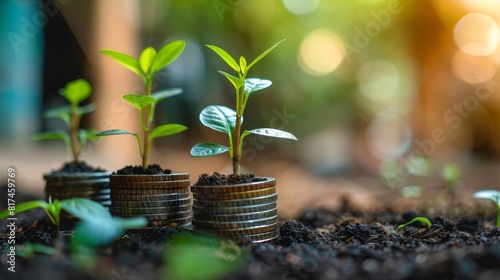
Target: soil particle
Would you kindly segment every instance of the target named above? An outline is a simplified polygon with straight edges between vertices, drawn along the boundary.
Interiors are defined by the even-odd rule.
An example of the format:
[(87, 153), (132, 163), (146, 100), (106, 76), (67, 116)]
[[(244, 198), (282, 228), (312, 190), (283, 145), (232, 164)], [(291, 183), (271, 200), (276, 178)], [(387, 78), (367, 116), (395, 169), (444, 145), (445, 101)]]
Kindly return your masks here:
[(293, 220), (289, 220), (284, 222), (279, 231), (279, 235), (277, 243), (279, 245), (287, 247), (294, 243), (307, 243), (317, 238), (317, 237), (312, 231), (308, 229), (301, 223)]
[(464, 218), (460, 218), (457, 223), (457, 229), (465, 232), (472, 233), (476, 232), (480, 230), (480, 225), (478, 220), (474, 218), (470, 217), (462, 217)]
[(123, 168), (113, 173), (113, 174), (124, 175), (143, 175), (164, 174), (170, 174), (173, 172), (169, 169), (163, 169), (160, 165), (156, 164), (151, 164), (145, 169), (143, 169), (142, 166), (138, 166), (140, 165), (134, 166), (130, 165)]
[(225, 185), (244, 184), (263, 181), (266, 179), (257, 177), (253, 174), (240, 174), (236, 175), (232, 174), (228, 175), (221, 174), (215, 171), (212, 176), (205, 173), (200, 175), (197, 182), (193, 185), (198, 186), (204, 186)]
[(52, 174), (65, 173), (81, 173), (79, 172), (85, 173), (99, 172), (103, 172), (107, 171), (99, 167), (93, 167), (89, 165), (84, 161), (80, 161), (76, 162), (77, 161), (70, 161), (72, 162), (67, 162), (63, 164), (63, 165), (60, 169), (53, 171), (52, 170)]

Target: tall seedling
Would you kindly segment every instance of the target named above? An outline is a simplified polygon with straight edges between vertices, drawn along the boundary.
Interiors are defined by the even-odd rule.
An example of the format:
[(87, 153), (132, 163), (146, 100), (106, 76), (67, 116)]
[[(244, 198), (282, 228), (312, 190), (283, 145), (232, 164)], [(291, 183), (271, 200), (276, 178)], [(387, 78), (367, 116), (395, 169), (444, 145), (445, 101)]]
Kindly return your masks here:
[(229, 147), (210, 142), (205, 142), (195, 145), (191, 150), (191, 155), (196, 157), (217, 155), (228, 151), (233, 165), (233, 174), (239, 174), (239, 163), (242, 153), (242, 144), (245, 137), (250, 134), (254, 134), (272, 137), (296, 140), (298, 139), (290, 133), (276, 129), (268, 128), (261, 128), (242, 131), (243, 116), (247, 102), (251, 94), (271, 86), (272, 82), (266, 79), (252, 78), (247, 78), (248, 73), (251, 68), (284, 41), (284, 39), (269, 48), (248, 64), (245, 58), (240, 55), (239, 63), (222, 48), (212, 45), (205, 45), (222, 58), (231, 68), (237, 72), (237, 77), (220, 70), (218, 72), (227, 78), (234, 88), (236, 99), (235, 110), (219, 105), (212, 105), (204, 108), (200, 114), (200, 121), (206, 126), (214, 130), (227, 134), (229, 139)]
[(177, 59), (186, 46), (184, 41), (178, 40), (167, 44), (161, 48), (158, 52), (152, 47), (145, 48), (141, 53), (138, 60), (128, 55), (114, 51), (108, 50), (102, 50), (101, 52), (110, 57), (128, 69), (135, 73), (141, 78), (145, 90), (145, 94), (128, 94), (123, 96), (124, 100), (139, 110), (140, 122), (143, 135), (142, 144), (138, 134), (121, 129), (115, 129), (99, 132), (96, 136), (101, 136), (122, 135), (127, 134), (135, 137), (138, 145), (139, 153), (142, 159), (142, 166), (145, 170), (148, 164), (148, 160), (151, 150), (152, 140), (161, 137), (173, 135), (181, 132), (187, 130), (186, 126), (178, 124), (165, 124), (153, 127), (153, 120), (155, 109), (158, 103), (166, 98), (180, 94), (183, 90), (176, 88), (152, 93), (152, 87), (155, 74)]

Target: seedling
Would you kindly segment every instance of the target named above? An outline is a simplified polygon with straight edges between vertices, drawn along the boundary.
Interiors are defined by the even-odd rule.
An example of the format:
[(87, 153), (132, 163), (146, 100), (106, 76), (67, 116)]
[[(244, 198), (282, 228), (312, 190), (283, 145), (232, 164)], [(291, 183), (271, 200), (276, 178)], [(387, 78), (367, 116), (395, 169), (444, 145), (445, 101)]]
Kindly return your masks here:
[(200, 121), (206, 126), (218, 132), (227, 133), (229, 140), (229, 147), (210, 142), (199, 143), (192, 147), (191, 151), (191, 155), (197, 157), (217, 155), (228, 151), (233, 164), (233, 174), (239, 174), (239, 163), (242, 153), (242, 144), (245, 137), (250, 134), (254, 134), (272, 137), (296, 140), (298, 139), (292, 134), (281, 130), (269, 128), (261, 128), (242, 131), (243, 116), (247, 102), (251, 94), (271, 86), (272, 82), (266, 79), (252, 78), (247, 78), (248, 71), (258, 62), (285, 40), (282, 40), (269, 48), (247, 65), (247, 61), (244, 57), (240, 56), (239, 63), (222, 48), (212, 45), (205, 45), (222, 58), (231, 68), (237, 72), (238, 77), (232, 75), (220, 70), (218, 72), (227, 78), (234, 88), (236, 97), (235, 110), (219, 105), (212, 105), (204, 108), (200, 114)]
[(80, 129), (80, 121), (83, 116), (96, 110), (93, 104), (89, 104), (84, 106), (80, 106), (80, 103), (88, 99), (91, 94), (92, 89), (89, 83), (83, 79), (77, 79), (66, 84), (65, 88), (59, 90), (59, 94), (65, 98), (70, 104), (69, 106), (64, 106), (51, 109), (45, 112), (44, 116), (51, 118), (59, 118), (69, 127), (69, 133), (64, 131), (57, 131), (41, 133), (35, 136), (35, 140), (60, 140), (64, 141), (68, 149), (71, 153), (74, 161), (77, 162), (80, 160), (80, 156), (87, 142), (95, 140), (97, 138), (93, 129)]
[(16, 214), (31, 210), (38, 208), (42, 208), (51, 222), (55, 225), (58, 233), (60, 228), (60, 218), (61, 210), (64, 210), (76, 217), (81, 219), (85, 219), (88, 217), (100, 216), (105, 215), (110, 215), (108, 211), (100, 204), (91, 200), (80, 198), (74, 198), (60, 201), (56, 198), (53, 202), (50, 196), (48, 202), (41, 200), (37, 200), (20, 203), (15, 206), (11, 206), (0, 213), (0, 220)]
[(417, 222), (421, 222), (427, 225), (427, 227), (430, 227), (432, 224), (427, 218), (423, 217), (414, 217), (410, 222), (403, 224), (399, 225), (396, 229), (396, 233), (397, 231), (398, 233), (405, 227), (413, 223)]
[(156, 106), (161, 101), (169, 97), (180, 94), (183, 90), (176, 88), (152, 93), (153, 80), (155, 75), (161, 70), (177, 59), (179, 55), (183, 52), (185, 45), (184, 41), (178, 40), (165, 45), (158, 52), (152, 47), (145, 48), (141, 53), (139, 59), (134, 58), (128, 55), (114, 51), (108, 50), (102, 50), (101, 53), (105, 54), (136, 74), (141, 78), (145, 90), (145, 94), (128, 94), (123, 96), (124, 100), (139, 110), (139, 120), (143, 134), (142, 145), (138, 134), (121, 129), (115, 129), (99, 132), (96, 136), (126, 135), (130, 135), (134, 136), (137, 142), (140, 155), (142, 159), (142, 165), (143, 169), (147, 169), (149, 155), (151, 151), (152, 141), (157, 138), (173, 135), (187, 130), (187, 126), (176, 124), (166, 124), (153, 127), (153, 120)]
[[(44, 209), (49, 219), (57, 227), (57, 238), (59, 235), (61, 210), (64, 210), (80, 220), (80, 222), (76, 225), (75, 232), (71, 240), (71, 250), (75, 259), (80, 267), (91, 268), (95, 265), (95, 258), (88, 259), (88, 256), (94, 254), (94, 250), (96, 246), (103, 245), (110, 242), (122, 234), (126, 229), (143, 227), (147, 225), (147, 219), (144, 217), (139, 217), (127, 219), (112, 217), (109, 211), (99, 203), (88, 199), (80, 198), (74, 198), (60, 201), (56, 198), (53, 202), (49, 196), (49, 201), (37, 200), (20, 203), (13, 207), (0, 212), (0, 220), (16, 214), (38, 208)], [(56, 250), (51, 250), (45, 246), (39, 245), (29, 245), (26, 249), (27, 258), (35, 252), (42, 252), (48, 254), (56, 255), (61, 252), (62, 248), (59, 237), (56, 239)]]
[(497, 227), (500, 227), (500, 193), (499, 191), (491, 190), (484, 190), (474, 193), (473, 196), (474, 198), (487, 199), (491, 200), (495, 202), (497, 206), (497, 224), (496, 222)]

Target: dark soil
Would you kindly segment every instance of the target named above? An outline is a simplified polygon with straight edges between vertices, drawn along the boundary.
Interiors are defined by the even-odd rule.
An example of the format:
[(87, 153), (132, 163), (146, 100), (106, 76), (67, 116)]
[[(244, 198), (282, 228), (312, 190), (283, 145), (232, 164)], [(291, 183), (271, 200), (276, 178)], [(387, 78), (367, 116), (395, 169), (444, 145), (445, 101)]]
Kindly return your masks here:
[(84, 161), (70, 161), (72, 162), (68, 162), (64, 163), (62, 167), (57, 170), (51, 172), (52, 174), (65, 173), (85, 173), (99, 172), (103, 172), (107, 171), (99, 167), (94, 167), (89, 165)]
[(199, 186), (203, 186), (226, 185), (243, 184), (263, 181), (266, 179), (265, 178), (255, 177), (255, 174), (240, 174), (236, 175), (232, 174), (228, 175), (221, 174), (215, 171), (212, 176), (205, 173), (200, 175), (197, 182), (193, 185)]
[[(394, 232), (395, 227), (422, 213), (412, 212), (396, 213), (388, 209), (368, 214), (346, 209), (338, 212), (326, 210), (305, 211), (297, 220), (281, 221), (278, 240), (270, 244), (245, 244), (240, 250), (249, 254), (249, 261), (243, 269), (227, 275), (223, 279), (472, 279), (490, 280), (497, 279), (500, 272), (500, 228), (494, 226), (495, 216), (471, 216), (452, 218), (440, 216), (428, 217), (433, 224), (430, 228), (418, 223), (407, 226), (399, 233)], [(66, 237), (63, 257), (55, 261), (51, 256), (39, 254), (30, 260), (18, 257), (15, 275), (7, 270), (5, 252), (0, 257), (0, 279), (160, 279), (164, 267), (163, 252), (175, 236), (192, 234), (192, 230), (172, 227), (130, 231), (117, 241), (99, 251), (97, 272), (90, 274), (81, 273), (72, 265)], [(20, 222), (16, 238), (17, 246), (27, 242), (53, 245), (56, 230), (42, 218), (43, 213), (38, 212), (36, 217), (29, 217)], [(8, 234), (3, 220), (1, 226), (3, 232), (0, 236), (0, 250), (6, 250)]]
[(173, 170), (167, 169), (163, 169), (160, 165), (156, 164), (151, 164), (145, 169), (143, 169), (142, 166), (134, 166), (130, 165), (123, 168), (115, 172), (113, 172), (113, 174), (124, 175), (143, 175), (164, 174), (171, 174)]

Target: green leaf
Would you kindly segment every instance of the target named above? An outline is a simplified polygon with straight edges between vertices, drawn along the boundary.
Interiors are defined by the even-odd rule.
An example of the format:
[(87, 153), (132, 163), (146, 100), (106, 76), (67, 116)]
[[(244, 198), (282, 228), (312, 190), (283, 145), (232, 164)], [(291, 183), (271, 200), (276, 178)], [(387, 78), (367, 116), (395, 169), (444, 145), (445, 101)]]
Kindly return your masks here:
[[(24, 202), (16, 204), (14, 213), (16, 214), (24, 212), (30, 210), (38, 208), (46, 209), (48, 205), (48, 203), (42, 200), (34, 200), (36, 201), (32, 201)], [(1, 212), (0, 213), (0, 219), (3, 219), (9, 217), (11, 211), (8, 209), (6, 209)]]
[(109, 211), (101, 204), (95, 201), (89, 199), (81, 198), (73, 198), (69, 199), (60, 201), (60, 205), (62, 209), (81, 220), (89, 220), (103, 218), (107, 218), (111, 219), (111, 215)]
[(119, 52), (108, 50), (101, 50), (101, 54), (102, 53), (113, 59), (117, 62), (124, 66), (126, 68), (132, 71), (141, 77), (145, 75), (142, 70), (138, 61), (138, 60), (130, 56)]
[(488, 199), (494, 201), (500, 208), (500, 192), (495, 190), (484, 190), (476, 192), (473, 195), (474, 198), (484, 199)]
[(150, 139), (152, 140), (156, 138), (168, 136), (180, 133), (188, 129), (186, 126), (177, 124), (164, 124), (166, 125), (161, 125), (153, 129), (150, 135)]
[(35, 253), (41, 253), (49, 255), (54, 255), (56, 251), (55, 248), (41, 244), (35, 244), (29, 243), (27, 244), (22, 246), (16, 249), (16, 253), (21, 257), (26, 259), (30, 259), (34, 257)]
[(415, 217), (415, 218), (410, 221), (410, 222), (400, 225), (396, 228), (396, 232), (398, 232), (405, 227), (413, 223), (417, 222), (421, 222), (427, 225), (427, 227), (430, 227), (432, 225), (431, 223), (427, 218), (423, 217)]
[(151, 66), (150, 73), (153, 74), (159, 71), (177, 59), (180, 54), (182, 53), (185, 48), (186, 42), (181, 40), (177, 40), (169, 43), (164, 46), (159, 50), (154, 59)]
[(142, 110), (147, 106), (155, 102), (155, 98), (149, 96), (138, 94), (127, 94), (129, 95), (124, 95), (122, 98), (130, 104), (134, 106), (140, 110)]
[(152, 47), (146, 47), (142, 52), (139, 59), (139, 63), (141, 68), (144, 73), (149, 73), (150, 68), (153, 61), (156, 55), (156, 50)]
[(137, 136), (137, 134), (135, 133), (130, 132), (125, 130), (119, 129), (111, 129), (113, 130), (108, 130), (96, 133), (96, 135), (100, 137), (104, 136), (121, 135), (125, 135), (127, 134)]
[(51, 118), (58, 118), (65, 122), (68, 127), (70, 125), (71, 117), (71, 106), (61, 106), (59, 107), (53, 108), (48, 110), (44, 112), (44, 117)]
[(114, 225), (123, 229), (127, 229), (140, 228), (147, 226), (148, 222), (146, 218), (144, 217), (137, 217), (124, 219), (124, 218), (113, 217), (113, 223)]
[[(245, 251), (241, 250), (238, 246), (231, 242), (225, 241), (221, 241), (217, 239), (203, 236), (189, 235), (181, 235), (176, 237), (168, 244), (163, 257), (165, 264), (168, 268), (161, 279), (192, 280), (205, 280), (226, 279), (233, 271), (237, 271), (246, 265), (249, 259), (246, 255)], [(204, 269), (193, 269), (201, 267)]]
[(277, 138), (281, 138), (294, 140), (298, 140), (293, 134), (281, 130), (269, 128), (257, 128), (259, 129), (245, 130), (242, 135), (241, 139), (250, 134), (254, 134), (271, 137)]
[(117, 218), (109, 216), (104, 217), (95, 217), (85, 220), (77, 225), (74, 236), (71, 241), (72, 247), (76, 246), (85, 247), (94, 247), (106, 245), (124, 233), (126, 229), (135, 228), (141, 228), (147, 226), (147, 219), (144, 217), (137, 217), (129, 219)]
[(272, 46), (265, 51), (256, 58), (247, 66), (246, 71), (248, 72), (250, 69), (252, 67), (258, 62), (262, 59), (267, 55), (275, 48), (281, 43), (287, 39), (283, 39)]
[(233, 69), (238, 72), (240, 71), (240, 68), (238, 64), (231, 55), (229, 55), (226, 51), (219, 47), (212, 45), (204, 45), (214, 51), (217, 54)]
[(70, 137), (68, 134), (68, 133), (61, 131), (56, 131), (52, 132), (47, 132), (38, 134), (34, 136), (34, 139), (37, 140), (62, 140), (67, 143), (71, 142), (70, 141)]
[(236, 90), (238, 90), (242, 85), (243, 87), (244, 81), (242, 79), (238, 78), (227, 73), (223, 71), (219, 70), (218, 72), (223, 75), (232, 83)]
[(221, 154), (229, 150), (229, 147), (228, 147), (214, 143), (208, 142), (205, 142), (197, 144), (191, 148), (191, 156), (196, 157), (203, 157), (216, 155)]
[(244, 91), (245, 95), (249, 95), (254, 92), (264, 89), (272, 85), (272, 83), (270, 80), (254, 78), (249, 78), (245, 80)]
[(94, 141), (98, 139), (98, 137), (93, 129), (80, 129), (78, 132), (78, 136), (80, 144), (80, 150), (84, 150), (86, 143), (90, 141)]
[(457, 183), (460, 177), (460, 168), (455, 164), (449, 164), (445, 166), (444, 167), (441, 171), (441, 175), (444, 180), (449, 184), (453, 184)]
[(245, 73), (245, 71), (247, 64), (246, 59), (242, 56), (240, 56), (239, 63), (240, 69), (243, 74)]
[(96, 110), (94, 104), (89, 104), (87, 105), (78, 107), (77, 110), (77, 115), (81, 117), (92, 112)]
[(76, 106), (90, 96), (92, 90), (91, 86), (86, 80), (82, 79), (77, 79), (66, 84), (65, 88), (60, 90), (60, 94), (68, 100), (72, 105)]
[(173, 89), (169, 89), (157, 92), (151, 94), (151, 97), (155, 98), (156, 101), (154, 102), (157, 104), (161, 101), (167, 98), (181, 94), (184, 91), (180, 88), (171, 88)]
[(199, 117), (201, 122), (206, 126), (220, 132), (227, 133), (231, 138), (236, 124), (236, 112), (233, 110), (224, 106), (216, 105), (212, 105), (207, 107), (202, 110)]

